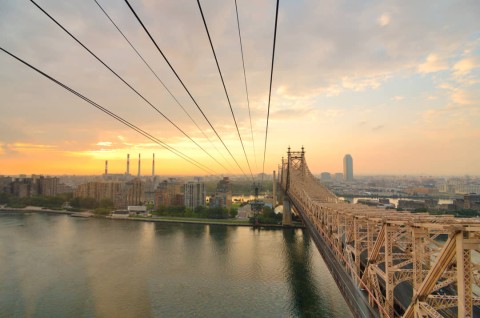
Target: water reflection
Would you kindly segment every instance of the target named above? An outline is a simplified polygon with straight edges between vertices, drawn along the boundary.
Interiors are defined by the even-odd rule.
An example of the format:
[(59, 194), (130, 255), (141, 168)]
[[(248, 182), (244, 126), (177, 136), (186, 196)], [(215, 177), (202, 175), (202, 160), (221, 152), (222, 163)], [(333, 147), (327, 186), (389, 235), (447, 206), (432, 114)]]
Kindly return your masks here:
[(284, 251), (286, 255), (286, 271), (288, 283), (290, 284), (291, 293), (293, 298), (293, 312), (297, 315), (303, 317), (328, 317), (332, 316), (327, 313), (315, 285), (313, 276), (311, 272), (312, 267), (311, 260), (311, 256), (310, 239), (305, 231), (287, 229), (283, 231), (283, 238), (285, 243), (285, 247)]
[(307, 235), (297, 230), (253, 230), (249, 228), (226, 227), (210, 225), (171, 224), (93, 219), (87, 220), (62, 216), (33, 215), (29, 216), (4, 216), (0, 215), (0, 317), (237, 317), (319, 317), (326, 316), (347, 317), (349, 312), (334, 307), (347, 308), (328, 272), (318, 271), (325, 266)]

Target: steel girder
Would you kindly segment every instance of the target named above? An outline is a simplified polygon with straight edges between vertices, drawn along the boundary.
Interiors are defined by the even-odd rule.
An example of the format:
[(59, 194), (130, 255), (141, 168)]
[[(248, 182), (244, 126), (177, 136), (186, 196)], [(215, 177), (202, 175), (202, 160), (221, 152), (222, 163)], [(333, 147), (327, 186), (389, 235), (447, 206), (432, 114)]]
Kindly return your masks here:
[[(456, 218), (449, 215), (433, 216), (423, 213), (398, 212), (359, 205), (348, 204), (341, 201), (329, 190), (319, 183), (308, 168), (303, 148), (301, 152), (289, 152), (287, 160), (282, 160), (282, 171), (279, 171), (279, 186), (301, 206), (306, 215), (329, 246), (339, 263), (361, 289), (365, 289), (368, 294), (371, 306), (378, 307), (380, 316), (391, 317), (402, 315), (395, 308), (404, 308), (403, 317), (441, 317), (448, 309), (450, 315), (454, 311), (460, 317), (472, 317), (473, 306), (479, 304), (480, 282), (480, 220)], [(399, 292), (395, 288), (402, 283), (407, 284), (414, 294), (409, 304), (403, 304), (397, 297)]]

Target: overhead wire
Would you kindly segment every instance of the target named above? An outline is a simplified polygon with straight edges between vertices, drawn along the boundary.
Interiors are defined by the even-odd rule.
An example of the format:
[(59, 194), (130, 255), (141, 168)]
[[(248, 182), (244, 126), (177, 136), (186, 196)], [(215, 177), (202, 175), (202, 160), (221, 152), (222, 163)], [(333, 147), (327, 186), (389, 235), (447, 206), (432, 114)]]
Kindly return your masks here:
[(130, 84), (125, 80), (109, 66), (101, 59), (96, 55), (61, 24), (33, 0), (30, 0), (33, 4), (56, 24), (71, 37), (88, 52), (103, 65), (112, 73), (133, 91), (148, 104), (158, 113), (198, 147), (211, 158), (220, 165), (223, 169), (228, 170), (227, 168), (214, 157), (200, 145), (195, 141), (185, 132), (169, 118), (148, 100)]
[(139, 23), (142, 27), (152, 42), (164, 59), (183, 87), (196, 106), (199, 111), (200, 111), (204, 118), (215, 133), (218, 138), (221, 142), (224, 147), (230, 155), (244, 176), (248, 177), (247, 176), (244, 171), (227, 146), (207, 117), (202, 109), (197, 102), (184, 83), (167, 58), (154, 39), (144, 24), (131, 5), (128, 0), (124, 0), (136, 18)]
[[(117, 24), (113, 20), (110, 16), (97, 0), (93, 0), (108, 19), (122, 36), (134, 51), (147, 67), (150, 71), (169, 94), (173, 98), (176, 103), (183, 111), (203, 135), (210, 143), (218, 153), (222, 156), (224, 160), (228, 162), (227, 158), (226, 158), (222, 152), (220, 152), (204, 131), (197, 123), (176, 97), (166, 85), (160, 78), (150, 65), (140, 53), (127, 37)], [(227, 168), (227, 172), (231, 172), (228, 170)]]
[(205, 28), (209, 41), (213, 54), (216, 64), (224, 90), (231, 112), (235, 125), (238, 134), (248, 167), (249, 168), (252, 180), (253, 182), (253, 175), (248, 158), (238, 126), (237, 122), (229, 96), (227, 90), (226, 86), (216, 54), (213, 44), (203, 12), (201, 5), (200, 0), (197, 0), (197, 2), (201, 15)]
[(1, 47), (0, 46), (0, 50), (4, 52), (25, 65), (73, 94), (85, 101), (89, 103), (96, 108), (103, 112), (132, 129), (136, 131), (142, 135), (171, 152), (177, 156), (185, 160), (200, 169), (210, 174), (213, 172), (215, 175), (216, 171), (200, 163), (194, 159), (184, 154), (180, 151), (162, 141), (125, 119), (117, 115), (106, 108), (89, 99), (89, 98), (49, 75), (12, 53)]
[(275, 54), (276, 38), (277, 30), (278, 18), (279, 0), (277, 0), (276, 7), (275, 21), (274, 34), (273, 41), (272, 60), (271, 64), (270, 81), (269, 89), (268, 104), (267, 117), (266, 126), (265, 137), (264, 152), (262, 170), (262, 183), (263, 183), (265, 168), (265, 163), (267, 144), (268, 134), (269, 120), (270, 110), (271, 98), (272, 84), (273, 76), (274, 60)]
[(234, 1), (235, 5), (237, 24), (240, 46), (242, 61), (243, 70), (245, 86), (248, 110), (249, 114), (250, 126), (252, 142), (253, 153), (254, 155), (255, 165), (257, 165), (257, 162), (255, 146), (252, 121), (250, 105), (248, 89), (245, 65), (243, 47), (241, 32), (240, 25), (238, 8), (237, 4), (237, 0), (236, 0)]

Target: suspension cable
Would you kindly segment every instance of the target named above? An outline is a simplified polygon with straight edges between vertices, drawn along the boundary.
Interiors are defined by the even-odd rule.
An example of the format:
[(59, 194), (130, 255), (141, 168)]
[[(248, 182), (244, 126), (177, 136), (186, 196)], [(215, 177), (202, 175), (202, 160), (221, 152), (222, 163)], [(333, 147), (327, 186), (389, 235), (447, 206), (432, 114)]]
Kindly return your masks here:
[(33, 0), (30, 0), (33, 4), (52, 20), (56, 24), (63, 30), (79, 44), (112, 73), (133, 91), (141, 98), (147, 103), (158, 113), (163, 117), (179, 131), (191, 141), (205, 153), (222, 167), (223, 169), (228, 170), (227, 168), (195, 141), (185, 132), (170, 119), (164, 114), (131, 85), (126, 81), (117, 73), (102, 60), (89, 49), (79, 40), (41, 7)]
[(200, 0), (197, 0), (197, 2), (205, 28), (209, 41), (213, 54), (220, 77), (222, 82), (225, 93), (231, 112), (241, 144), (250, 172), (252, 180), (253, 182), (253, 175), (247, 155), (245, 149), (241, 135), (238, 126), (234, 112), (231, 103), (226, 87), (221, 70), (219, 64), (212, 41), (207, 25), (203, 12), (200, 2)]
[(246, 178), (247, 176), (229, 149), (226, 145), (205, 114), (202, 109), (194, 98), (181, 79), (178, 74), (173, 67), (160, 48), (144, 24), (133, 8), (130, 4), (128, 0), (125, 0), (126, 3), (152, 42), (155, 46), (179, 81), (186, 91), (189, 96), (192, 100), (207, 122), (215, 133), (216, 135), (241, 171)]
[(105, 108), (76, 91), (65, 84), (59, 81), (22, 59), (18, 57), (12, 53), (0, 47), (0, 50), (4, 52), (12, 57), (48, 79), (70, 92), (83, 100), (89, 103), (96, 108), (105, 113), (116, 120), (120, 122), (156, 143), (181, 158), (201, 169), (209, 174), (212, 173), (216, 173), (213, 169), (209, 168), (171, 146), (163, 142), (157, 138), (128, 121)]
[(264, 152), (262, 170), (262, 184), (263, 182), (264, 175), (265, 169), (265, 165), (266, 151), (268, 135), (269, 120), (270, 110), (271, 96), (272, 86), (273, 72), (274, 64), (275, 50), (276, 40), (277, 26), (278, 18), (279, 0), (277, 0), (276, 9), (275, 21), (274, 34), (273, 42), (272, 59), (271, 66), (270, 79), (269, 92), (268, 103), (267, 118), (265, 136)]
[[(210, 143), (214, 148), (223, 158), (227, 162), (228, 162), (227, 158), (218, 149), (208, 136), (206, 135), (205, 131), (201, 128), (175, 96), (160, 78), (157, 74), (149, 64), (139, 52), (127, 37), (97, 0), (93, 0), (108, 19), (114, 26), (130, 46), (147, 67), (150, 71), (169, 94), (173, 98), (176, 103), (190, 119), (203, 135)], [(231, 172), (227, 169), (226, 169), (229, 173)]]
[(251, 133), (252, 145), (255, 163), (256, 166), (257, 164), (257, 160), (256, 155), (255, 144), (254, 139), (252, 122), (250, 105), (249, 98), (247, 81), (246, 74), (244, 56), (242, 40), (240, 25), (239, 18), (238, 8), (237, 4), (237, 0), (234, 0), (235, 4), (237, 23), (237, 24), (240, 46), (242, 61), (243, 70), (244, 78), (247, 103), (249, 114)]

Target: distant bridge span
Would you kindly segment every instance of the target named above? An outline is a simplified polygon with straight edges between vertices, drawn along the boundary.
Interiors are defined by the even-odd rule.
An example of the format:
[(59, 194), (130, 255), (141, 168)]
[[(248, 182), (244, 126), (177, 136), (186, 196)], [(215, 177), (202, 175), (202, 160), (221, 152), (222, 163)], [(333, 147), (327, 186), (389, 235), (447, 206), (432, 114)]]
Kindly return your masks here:
[(299, 215), (310, 233), (353, 313), (359, 317), (479, 317), (480, 290), (480, 220), (473, 218), (456, 218), (450, 215), (438, 215), (434, 216), (424, 213), (400, 212), (342, 202), (330, 191), (318, 182), (307, 167), (303, 146), (301, 151), (288, 151), (279, 168), (278, 185), (284, 201), (284, 226), (291, 222), (291, 207)]

